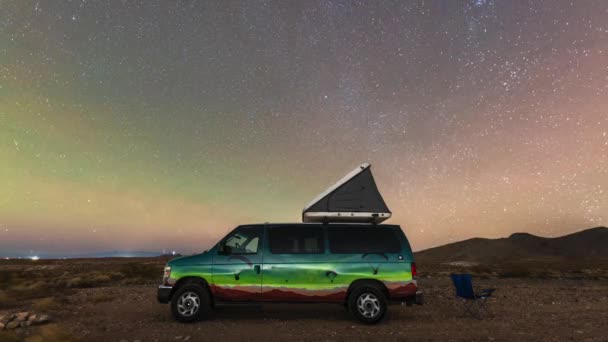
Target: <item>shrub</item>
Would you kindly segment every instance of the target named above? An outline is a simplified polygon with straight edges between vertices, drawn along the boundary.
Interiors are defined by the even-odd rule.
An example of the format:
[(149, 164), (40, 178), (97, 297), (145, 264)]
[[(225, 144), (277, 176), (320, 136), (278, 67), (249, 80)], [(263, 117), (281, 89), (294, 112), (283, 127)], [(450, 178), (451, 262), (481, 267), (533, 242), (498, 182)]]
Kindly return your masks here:
[(13, 331), (8, 331), (4, 330), (6, 331), (0, 331), (0, 341), (7, 342), (19, 342), (20, 340), (19, 336)]
[(480, 275), (487, 274), (491, 274), (494, 270), (493, 268), (487, 265), (480, 265), (482, 264), (471, 267), (470, 269), (473, 274)]
[(39, 311), (46, 312), (47, 312), (53, 311), (58, 309), (62, 306), (61, 305), (55, 298), (51, 297), (47, 297), (37, 301), (34, 303), (33, 308)]
[(27, 337), (25, 340), (27, 342), (69, 342), (76, 341), (76, 338), (63, 328), (57, 325), (44, 325), (46, 326), (41, 326), (39, 334), (32, 336)]
[(91, 300), (94, 303), (110, 302), (111, 301), (115, 298), (113, 295), (105, 293), (99, 293), (92, 297)]
[[(18, 303), (17, 302), (13, 296), (9, 296), (6, 292), (0, 290), (0, 308), (9, 308), (14, 306)], [(1, 338), (0, 341), (4, 341)]]
[(66, 286), (71, 288), (78, 287), (83, 287), (81, 286), (85, 283), (84, 282), (81, 277), (75, 277), (68, 279), (66, 282)]
[(104, 273), (100, 271), (95, 271), (82, 274), (65, 280), (65, 286), (72, 288), (83, 288), (96, 287), (106, 285), (111, 282), (122, 277), (122, 275), (118, 273), (114, 272), (108, 272)]
[(512, 264), (514, 265), (509, 265), (504, 268), (500, 271), (498, 272), (498, 276), (502, 278), (524, 278), (532, 276), (532, 272), (529, 268), (524, 265), (520, 264)]
[(144, 280), (157, 280), (162, 277), (162, 269), (156, 264), (132, 263), (126, 263), (119, 268), (120, 272), (127, 278), (140, 278)]

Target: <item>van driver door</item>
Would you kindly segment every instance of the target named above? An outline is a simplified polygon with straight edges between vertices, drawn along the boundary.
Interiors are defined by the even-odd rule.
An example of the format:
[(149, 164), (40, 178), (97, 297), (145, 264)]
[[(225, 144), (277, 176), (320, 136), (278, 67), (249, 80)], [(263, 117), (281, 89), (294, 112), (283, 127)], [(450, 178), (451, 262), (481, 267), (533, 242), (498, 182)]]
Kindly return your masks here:
[(264, 226), (240, 226), (225, 237), (220, 243), (213, 256), (213, 270), (211, 290), (215, 298), (220, 301), (240, 302), (261, 301), (261, 293), (262, 277), (261, 273), (262, 257), (262, 245), (264, 230)]

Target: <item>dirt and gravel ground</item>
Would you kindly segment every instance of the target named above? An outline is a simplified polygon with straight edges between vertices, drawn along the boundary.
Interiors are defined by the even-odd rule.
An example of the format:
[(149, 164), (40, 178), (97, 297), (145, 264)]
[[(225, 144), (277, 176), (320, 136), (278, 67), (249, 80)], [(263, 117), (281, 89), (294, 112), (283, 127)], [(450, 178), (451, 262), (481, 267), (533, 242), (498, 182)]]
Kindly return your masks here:
[(284, 304), (268, 305), (262, 308), (223, 308), (217, 311), (211, 319), (192, 324), (181, 324), (173, 321), (167, 305), (158, 304), (155, 299), (155, 288), (146, 286), (129, 286), (82, 289), (67, 297), (67, 303), (54, 313), (55, 320), (78, 338), (87, 341), (197, 341), (210, 340), (233, 341), (296, 340), (333, 341), (372, 340), (477, 340), (522, 341), (608, 340), (608, 282), (602, 281), (487, 279), (479, 283), (498, 288), (496, 295), (489, 303), (493, 316), (483, 320), (461, 318), (453, 297), (450, 283), (444, 279), (424, 279), (420, 282), (426, 292), (427, 304), (421, 307), (391, 306), (387, 319), (377, 326), (365, 326), (353, 321), (342, 307), (334, 305), (288, 305)]
[[(475, 278), (476, 287), (497, 287), (495, 295), (488, 303), (492, 316), (481, 320), (461, 317), (446, 270), (422, 273), (418, 283), (425, 292), (426, 305), (422, 306), (391, 306), (387, 318), (380, 324), (373, 326), (362, 325), (353, 320), (342, 306), (309, 304), (295, 305), (280, 304), (258, 307), (232, 307), (220, 309), (208, 320), (190, 324), (179, 324), (172, 319), (169, 306), (156, 302), (156, 281), (164, 260), (125, 261), (121, 260), (99, 261), (48, 261), (44, 264), (10, 263), (0, 264), (0, 315), (21, 311), (51, 314), (53, 324), (23, 328), (17, 333), (0, 330), (0, 341), (67, 341), (71, 338), (84, 341), (259, 341), (292, 340), (300, 341), (417, 340), (455, 341), (460, 340), (535, 341), (608, 341), (608, 282), (607, 278), (589, 279), (572, 279), (504, 278), (482, 275)], [(49, 284), (54, 284), (55, 288), (43, 291)]]

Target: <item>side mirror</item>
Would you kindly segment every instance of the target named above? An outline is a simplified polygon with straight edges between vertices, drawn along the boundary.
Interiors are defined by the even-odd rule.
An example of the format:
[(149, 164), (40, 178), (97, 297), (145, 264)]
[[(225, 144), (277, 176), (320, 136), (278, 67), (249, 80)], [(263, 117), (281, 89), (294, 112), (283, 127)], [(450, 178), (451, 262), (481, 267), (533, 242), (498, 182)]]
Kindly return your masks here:
[(232, 250), (231, 246), (226, 246), (223, 242), (219, 245), (218, 252), (221, 255), (230, 255), (232, 251)]

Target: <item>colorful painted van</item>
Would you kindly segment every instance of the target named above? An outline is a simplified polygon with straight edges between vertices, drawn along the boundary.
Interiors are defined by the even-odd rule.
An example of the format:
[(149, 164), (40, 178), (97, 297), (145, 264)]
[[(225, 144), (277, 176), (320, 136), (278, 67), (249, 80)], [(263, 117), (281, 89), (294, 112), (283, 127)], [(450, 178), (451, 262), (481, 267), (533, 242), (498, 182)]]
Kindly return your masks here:
[(406, 236), (398, 225), (347, 223), (289, 223), (285, 224), (259, 224), (239, 226), (208, 251), (201, 254), (171, 260), (166, 266), (162, 284), (158, 289), (158, 302), (170, 304), (172, 313), (175, 319), (182, 322), (191, 322), (205, 317), (211, 312), (213, 307), (228, 303), (246, 303), (253, 304), (277, 302), (300, 303), (318, 302), (344, 304), (356, 319), (364, 323), (376, 323), (384, 317), (389, 303), (422, 304), (422, 295), (417, 286), (415, 265), (412, 252)]

